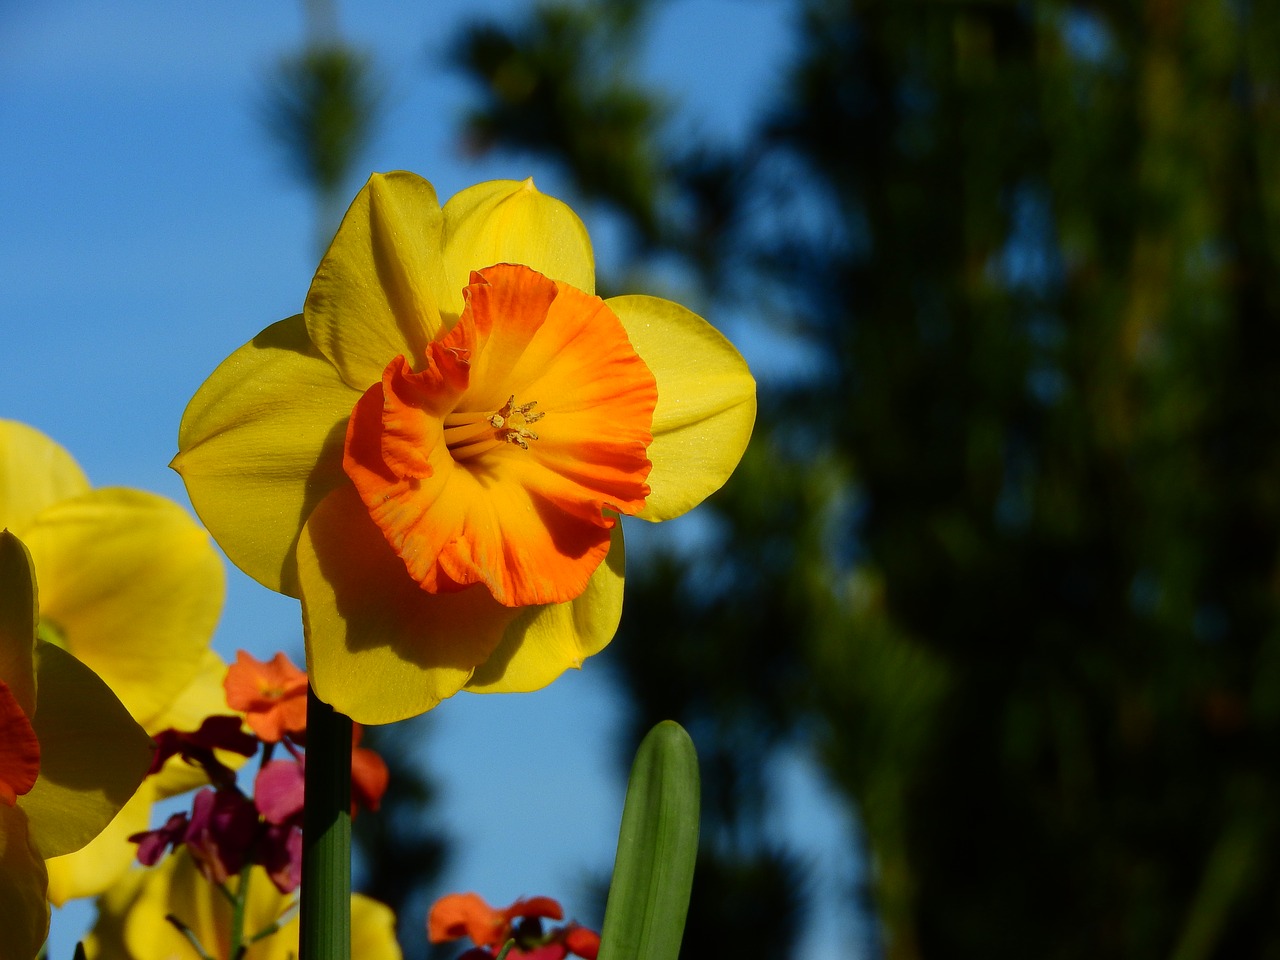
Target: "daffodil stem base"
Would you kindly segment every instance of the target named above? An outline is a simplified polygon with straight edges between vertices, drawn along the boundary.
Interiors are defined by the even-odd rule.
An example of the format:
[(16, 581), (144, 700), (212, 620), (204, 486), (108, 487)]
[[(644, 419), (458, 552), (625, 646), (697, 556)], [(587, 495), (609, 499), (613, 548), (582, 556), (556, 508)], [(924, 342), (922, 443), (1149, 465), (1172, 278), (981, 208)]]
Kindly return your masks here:
[(313, 690), (308, 689), (302, 876), (300, 914), (300, 960), (350, 960), (351, 837), (351, 776), (352, 720), (318, 699)]

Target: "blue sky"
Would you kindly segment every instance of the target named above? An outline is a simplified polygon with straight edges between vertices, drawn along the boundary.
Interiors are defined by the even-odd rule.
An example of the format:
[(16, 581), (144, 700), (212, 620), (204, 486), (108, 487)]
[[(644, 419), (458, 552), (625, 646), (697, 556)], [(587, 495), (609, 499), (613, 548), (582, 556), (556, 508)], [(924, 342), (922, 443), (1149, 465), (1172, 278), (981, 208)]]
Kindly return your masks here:
[[(298, 48), (304, 29), (300, 3), (226, 0), (210, 4), (130, 0), (109, 4), (69, 0), (0, 0), (0, 416), (34, 424), (72, 451), (96, 485), (138, 486), (187, 503), (180, 481), (166, 466), (175, 449), (178, 421), (189, 397), (218, 362), (269, 323), (299, 311), (315, 264), (312, 199), (289, 178), (256, 119), (264, 75), (276, 58)], [(538, 694), (504, 697), (459, 696), (439, 707), (425, 751), (441, 787), (440, 815), (456, 842), (444, 889), (474, 889), (496, 903), (535, 893), (561, 897), (572, 912), (582, 879), (611, 863), (623, 792), (611, 740), (620, 716), (605, 668), (592, 662)], [(502, 0), (443, 0), (421, 5), (374, 0), (340, 10), (344, 35), (373, 54), (387, 82), (391, 110), (367, 159), (368, 170), (411, 169), (432, 180), (443, 198), (482, 179), (536, 177), (543, 190), (571, 200), (548, 170), (507, 158), (465, 159), (456, 148), (456, 128), (471, 90), (443, 67), (442, 53), (464, 16), (511, 10)], [(787, 6), (773, 0), (672, 0), (662, 7), (646, 48), (644, 71), (682, 104), (682, 123), (725, 137), (739, 136), (787, 54)], [(229, 659), (240, 646), (264, 657), (281, 648), (301, 658), (297, 602), (271, 594), (230, 567), (227, 605), (214, 645)], [(780, 768), (780, 824), (827, 875), (848, 870), (835, 864), (828, 834), (849, 829), (800, 757)], [(91, 914), (81, 907), (55, 916), (51, 958), (66, 959)], [(828, 917), (815, 927), (812, 954), (826, 953), (842, 926)], [(768, 345), (740, 343), (749, 360), (765, 360)]]

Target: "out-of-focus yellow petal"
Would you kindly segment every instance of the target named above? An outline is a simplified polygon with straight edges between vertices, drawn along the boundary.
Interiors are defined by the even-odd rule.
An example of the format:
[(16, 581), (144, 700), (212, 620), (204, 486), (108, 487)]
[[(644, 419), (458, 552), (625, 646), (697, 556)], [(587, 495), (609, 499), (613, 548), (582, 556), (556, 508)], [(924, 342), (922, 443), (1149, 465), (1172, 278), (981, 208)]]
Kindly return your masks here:
[(152, 778), (147, 778), (106, 828), (86, 845), (72, 853), (46, 860), (49, 880), (48, 899), (58, 907), (73, 899), (97, 896), (114, 888), (135, 861), (137, 845), (126, 839), (131, 835), (149, 829), (152, 804), (157, 800)]
[[(206, 717), (235, 713), (227, 705), (222, 683), (227, 669), (221, 657), (211, 650), (206, 652), (200, 671), (192, 682), (154, 723), (152, 733), (171, 728), (188, 731), (197, 730)], [(202, 767), (185, 762), (179, 755), (169, 759), (159, 773), (148, 778), (160, 799), (173, 796), (208, 784), (208, 779)], [(231, 768), (237, 769), (246, 762), (247, 757), (228, 751), (216, 751), (217, 758)]]
[(103, 830), (134, 793), (145, 776), (153, 755), (153, 743), (104, 682), (75, 657), (50, 644), (38, 643), (36, 653), (38, 700), (33, 723), (41, 748), (40, 774), (32, 790), (18, 802), (27, 814), (33, 839), (44, 857), (54, 857), (78, 850)]
[(304, 308), (308, 333), (321, 352), (330, 359), (348, 385), (361, 391), (379, 380), (388, 361), (400, 354), (416, 366), (424, 360), (426, 346), (442, 328), (434, 292), (445, 280), (440, 259), (442, 215), (433, 186), (413, 173), (374, 174), (352, 203), (314, 277)]
[(221, 608), (224, 576), (222, 565), (205, 532), (176, 504), (153, 494), (120, 488), (97, 489), (45, 509), (27, 529), (26, 537), (40, 584), (41, 616), (68, 651), (104, 679), (138, 722), (148, 729), (198, 674)]
[(0, 803), (0, 960), (33, 960), (48, 934), (50, 916), (48, 903), (45, 897), (45, 866), (29, 841), (26, 818), (20, 807), (9, 807)]
[(496, 603), (482, 585), (451, 593), (429, 594), (418, 587), (372, 521), (352, 486), (333, 491), (311, 515), (298, 546), (298, 555), (310, 680), (319, 698), (361, 723), (388, 723), (425, 712), (462, 687), (476, 666), (494, 649), (515, 612)]
[(351, 957), (361, 960), (402, 960), (403, 955), (395, 935), (396, 918), (392, 910), (384, 904), (362, 895), (353, 895), (351, 906)]
[(592, 576), (584, 593), (572, 601), (525, 609), (507, 629), (499, 646), (485, 662), (478, 667), (465, 689), (480, 693), (527, 692), (547, 686), (567, 669), (580, 667), (585, 658), (599, 652), (612, 640), (620, 620), (623, 598), (624, 551), (621, 523), (613, 528), (609, 554)]
[[(98, 919), (84, 945), (89, 960), (145, 960), (193, 956), (190, 942), (164, 918), (171, 912), (194, 932), (210, 955), (221, 960), (228, 954), (227, 938), (231, 917), (231, 906), (200, 874), (187, 852), (181, 849), (152, 868), (128, 870), (98, 901)], [(263, 956), (262, 950), (248, 955), (258, 960)], [(265, 882), (265, 876), (254, 877)]]
[(87, 957), (99, 960), (117, 960), (128, 956), (125, 938), (126, 918), (131, 915), (134, 903), (138, 900), (143, 883), (149, 871), (136, 869), (128, 871), (111, 886), (98, 903), (98, 915), (95, 925), (83, 942)]
[(67, 451), (44, 434), (26, 424), (0, 419), (0, 529), (8, 528), (18, 533), (44, 508), (63, 499), (75, 496), (88, 490), (90, 486), (85, 474)]
[[(263, 869), (253, 867), (245, 918), (246, 936), (251, 937), (287, 916), (277, 932), (264, 939), (256, 952), (251, 948), (245, 960), (296, 960), (299, 946), (299, 924), (297, 910), (289, 911), (297, 896), (281, 894), (273, 885)], [(216, 894), (193, 867), (185, 867), (184, 872), (195, 875), (189, 882), (195, 896), (218, 900), (219, 910), (226, 906), (222, 897)], [(222, 946), (218, 958), (228, 957), (228, 946)], [(220, 926), (225, 930), (230, 926), (224, 921)], [(360, 955), (352, 953), (353, 960)]]
[[(197, 788), (208, 783), (202, 768), (185, 763), (179, 756), (169, 760), (159, 774), (146, 778), (134, 796), (103, 833), (78, 852), (49, 860), (50, 898), (58, 906), (71, 899), (95, 896), (111, 888), (135, 860), (137, 847), (128, 837), (149, 827), (151, 806), (158, 800)], [(153, 732), (168, 728), (195, 730), (206, 716), (230, 712), (225, 702), (222, 681), (226, 668), (221, 658), (212, 651), (206, 651), (200, 672), (170, 707), (155, 719)], [(234, 769), (247, 762), (245, 756), (217, 750), (218, 759)]]
[(342, 470), (342, 447), (348, 417), (360, 394), (346, 386), (332, 366), (308, 339), (301, 315), (273, 324), (221, 364), (195, 394), (183, 416), (179, 434), (179, 452), (170, 465), (182, 475), (195, 510), (234, 564), (269, 588), (296, 597), (298, 590), (294, 550), (301, 527), (310, 511), (335, 486), (346, 480)]
[(605, 301), (621, 320), (634, 347), (653, 373), (658, 383), (658, 400), (653, 419), (653, 441), (648, 451), (653, 467), (648, 479), (652, 491), (639, 517), (653, 521), (667, 520), (685, 513), (723, 485), (740, 460), (750, 438), (756, 414), (755, 383), (743, 358), (728, 340), (702, 318), (676, 303), (648, 296), (622, 296)]
[(34, 650), (38, 615), (38, 600), (34, 571), (29, 553), (21, 541), (9, 530), (0, 530), (0, 680), (6, 684), (28, 718), (35, 714), (35, 693)]
[(128, 960), (131, 956), (125, 934), (131, 923), (155, 924), (152, 933), (158, 946), (169, 945), (171, 957), (184, 956), (183, 950), (191, 951), (191, 945), (183, 946), (182, 936), (170, 941), (172, 935), (178, 933), (164, 918), (164, 904), (154, 897), (143, 899), (147, 880), (173, 869), (164, 860), (153, 868), (128, 870), (107, 889), (97, 903), (97, 921), (84, 941), (84, 953), (92, 960)]
[(440, 310), (450, 324), (462, 313), (462, 290), (470, 283), (470, 273), (498, 263), (524, 264), (554, 280), (563, 281), (590, 295), (595, 291), (594, 257), (587, 230), (575, 213), (563, 202), (538, 192), (530, 178), (526, 181), (492, 181), (470, 187), (453, 196), (444, 206), (444, 285), (437, 293)]
[[(166, 960), (194, 955), (189, 942), (164, 918), (171, 914), (187, 926), (214, 960), (229, 960), (231, 908), (226, 899), (204, 879), (184, 849), (166, 859), (153, 868), (133, 870), (100, 900), (98, 921), (85, 942), (88, 960)], [(262, 869), (254, 866), (251, 872), (244, 927), (247, 940), (282, 920), (278, 930), (249, 946), (243, 960), (290, 960), (298, 954), (298, 923), (296, 911), (289, 913), (295, 898), (278, 892)], [(386, 907), (356, 894), (351, 902), (352, 956), (364, 960), (401, 960), (402, 955), (394, 937), (394, 917)]]

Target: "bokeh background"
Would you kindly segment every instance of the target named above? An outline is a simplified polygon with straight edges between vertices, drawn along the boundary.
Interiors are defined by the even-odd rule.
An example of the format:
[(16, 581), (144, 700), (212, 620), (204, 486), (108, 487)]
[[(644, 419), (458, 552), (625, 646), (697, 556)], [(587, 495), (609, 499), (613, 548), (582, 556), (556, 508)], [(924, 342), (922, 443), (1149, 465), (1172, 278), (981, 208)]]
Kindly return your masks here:
[[(752, 447), (731, 484), (689, 518), (654, 531), (632, 523), (624, 629), (608, 651), (538, 695), (449, 700), (426, 720), (377, 733), (401, 784), (383, 821), (363, 817), (362, 882), (400, 907), (406, 957), (426, 956), (420, 925), (430, 894), (472, 888), (500, 904), (525, 893), (559, 896), (580, 920), (597, 923), (631, 749), (651, 722), (673, 716), (692, 731), (704, 768), (703, 842), (684, 953), (688, 958), (1280, 958), (1280, 57), (1280, 8), (1244, 0), (1151, 0), (1105, 4), (1051, 0), (568, 0), (536, 6), (504, 2), (192, 4), (0, 1), (0, 415), (31, 422), (71, 449), (94, 480), (186, 497), (167, 464), (184, 402), (218, 361), (270, 322), (298, 311), (325, 236), (369, 170), (411, 168), (447, 195), (480, 179), (529, 176), (580, 211), (595, 237), (602, 291), (664, 294), (699, 309), (738, 342), (760, 378), (760, 418)], [(296, 606), (235, 575), (217, 647), (300, 651)], [(52, 957), (65, 957), (92, 910), (57, 915)]]

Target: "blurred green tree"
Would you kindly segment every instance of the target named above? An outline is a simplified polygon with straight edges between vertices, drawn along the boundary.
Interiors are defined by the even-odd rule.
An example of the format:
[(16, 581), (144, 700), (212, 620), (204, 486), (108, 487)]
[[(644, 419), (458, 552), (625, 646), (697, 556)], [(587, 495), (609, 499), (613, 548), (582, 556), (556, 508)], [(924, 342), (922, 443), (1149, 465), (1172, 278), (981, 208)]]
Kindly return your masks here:
[(314, 195), (317, 207), (315, 238), (318, 256), (327, 249), (351, 195), (353, 174), (362, 173), (358, 162), (369, 145), (383, 109), (383, 90), (370, 56), (342, 39), (334, 0), (308, 0), (303, 4), (307, 36), (300, 52), (283, 56), (269, 75), (261, 108), (263, 127), (282, 152), (286, 167), (294, 178)]
[(636, 706), (635, 731), (666, 715), (687, 724), (704, 754), (708, 825), (685, 956), (786, 957), (806, 900), (793, 857), (768, 840), (771, 757), (816, 729), (827, 771), (855, 805), (866, 832), (883, 956), (901, 958), (1280, 956), (1280, 409), (1280, 58), (1280, 7), (1222, 0), (1152, 0), (1148, 2), (796, 0), (794, 57), (750, 140), (732, 145), (693, 142), (668, 96), (639, 84), (634, 59), (651, 2), (583, 1), (468, 30), (457, 57), (483, 91), (468, 125), (475, 144), (549, 158), (631, 233), (631, 272), (651, 267), (655, 293), (674, 254), (690, 266), (707, 315), (744, 314), (811, 347), (809, 376), (763, 382), (758, 434), (742, 470), (702, 516), (700, 551), (676, 544), (631, 576), (624, 633), (610, 653)]

